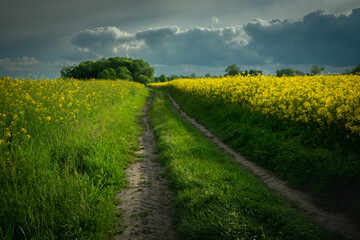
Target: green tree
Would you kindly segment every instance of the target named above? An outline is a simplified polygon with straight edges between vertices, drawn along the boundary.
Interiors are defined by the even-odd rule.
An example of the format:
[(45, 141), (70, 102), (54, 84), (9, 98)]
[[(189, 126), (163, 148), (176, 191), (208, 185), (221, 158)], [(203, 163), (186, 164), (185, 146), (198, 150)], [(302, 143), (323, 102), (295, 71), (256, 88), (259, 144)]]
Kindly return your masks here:
[(148, 63), (140, 59), (135, 59), (119, 57), (114, 57), (107, 59), (103, 58), (97, 61), (87, 61), (81, 62), (77, 65), (67, 67), (63, 67), (60, 73), (63, 78), (71, 78), (71, 77), (79, 79), (89, 79), (93, 78), (98, 79), (100, 78), (105, 79), (122, 79), (138, 81), (139, 75), (144, 75), (151, 81), (153, 80), (154, 70)]
[(159, 82), (167, 82), (167, 78), (163, 73), (159, 78)]
[(262, 75), (263, 73), (263, 71), (261, 70), (256, 70), (250, 69), (249, 72), (250, 75)]
[(76, 71), (77, 71), (78, 78), (84, 79), (88, 79), (92, 78), (92, 70), (93, 72), (92, 66), (94, 62), (92, 61), (84, 61), (86, 62), (81, 62), (78, 66)]
[(123, 66), (121, 67), (119, 67), (115, 70), (117, 78), (120, 79), (132, 81), (133, 79), (132, 74), (127, 67)]
[(140, 76), (146, 76), (148, 78), (148, 82), (151, 82), (153, 80), (154, 70), (155, 72), (154, 68), (153, 68), (149, 66), (146, 66), (140, 70), (137, 74), (137, 78), (134, 78), (139, 82), (143, 81), (142, 80), (141, 78), (140, 80)]
[(351, 73), (354, 74), (360, 75), (360, 64), (358, 65), (353, 69)]
[(138, 78), (138, 82), (145, 84), (146, 84), (150, 83), (150, 79), (146, 76), (144, 75), (140, 75)]
[(312, 74), (310, 75), (317, 75), (324, 71), (325, 69), (325, 67), (320, 67), (317, 65), (312, 65), (310, 73)]
[(206, 73), (205, 76), (205, 78), (210, 78), (211, 77), (210, 73)]
[(235, 76), (236, 75), (240, 74), (241, 72), (240, 68), (235, 64), (233, 64), (229, 66), (225, 69), (226, 74), (225, 75)]
[(188, 77), (194, 79), (198, 77), (195, 75), (197, 74), (193, 73)]
[(294, 76), (296, 75), (296, 71), (294, 69), (290, 68), (282, 68), (284, 69), (276, 70), (276, 76), (280, 77), (283, 76)]
[(114, 69), (112, 68), (107, 68), (103, 70), (99, 73), (98, 78), (101, 79), (108, 79), (115, 80), (116, 78), (116, 73)]
[(100, 79), (107, 79), (109, 75), (109, 73), (107, 69), (103, 69), (100, 73), (99, 71), (97, 78)]
[(74, 66), (64, 66), (60, 72), (61, 76), (61, 78), (69, 78), (73, 77), (72, 70), (73, 72)]
[(172, 74), (171, 76), (167, 78), (168, 80), (168, 81), (176, 79), (177, 79), (181, 78), (177, 75)]

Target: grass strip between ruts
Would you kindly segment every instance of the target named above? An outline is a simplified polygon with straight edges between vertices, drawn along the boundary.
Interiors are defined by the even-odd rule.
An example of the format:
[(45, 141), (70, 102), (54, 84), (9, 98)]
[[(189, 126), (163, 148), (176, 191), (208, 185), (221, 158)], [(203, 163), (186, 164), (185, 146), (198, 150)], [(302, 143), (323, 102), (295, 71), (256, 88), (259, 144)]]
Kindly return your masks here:
[(241, 167), (208, 140), (189, 123), (182, 119), (163, 92), (154, 90), (154, 98), (149, 113), (150, 121), (153, 127), (155, 136), (157, 140), (157, 150), (159, 154), (159, 160), (166, 166), (167, 172), (166, 177), (174, 194), (175, 206), (175, 217), (174, 222), (181, 239), (313, 239), (342, 239), (337, 235), (329, 234), (303, 216), (294, 209), (290, 203), (268, 189), (263, 183)]

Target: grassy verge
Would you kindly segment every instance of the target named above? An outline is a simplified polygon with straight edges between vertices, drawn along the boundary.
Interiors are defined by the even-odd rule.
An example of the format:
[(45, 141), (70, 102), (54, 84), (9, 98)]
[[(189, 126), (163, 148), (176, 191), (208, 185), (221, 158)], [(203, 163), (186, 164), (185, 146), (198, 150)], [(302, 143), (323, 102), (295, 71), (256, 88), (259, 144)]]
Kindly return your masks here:
[(317, 132), (315, 128), (288, 121), (284, 121), (274, 118), (267, 117), (235, 104), (225, 103), (215, 99), (209, 99), (182, 94), (174, 89), (167, 89), (179, 104), (183, 110), (203, 124), (212, 132), (228, 144), (251, 160), (272, 171), (278, 176), (288, 182), (295, 188), (311, 192), (318, 204), (323, 207), (347, 212), (351, 216), (360, 224), (360, 163), (359, 159), (360, 151), (358, 144), (345, 139), (333, 139)]
[[(144, 87), (133, 83), (105, 81), (85, 82), (67, 82), (58, 80), (47, 82), (7, 82), (5, 87), (23, 102), (16, 102), (12, 108), (6, 108), (0, 103), (0, 112), (8, 119), (12, 120), (5, 129), (12, 129), (11, 133), (5, 135), (5, 144), (1, 144), (0, 187), (0, 239), (106, 239), (118, 226), (115, 195), (126, 185), (125, 168), (132, 160), (138, 145), (137, 139), (141, 132), (137, 119), (141, 114), (148, 92)], [(30, 136), (23, 140), (20, 135), (15, 135), (15, 129), (22, 129)], [(34, 101), (24, 102), (30, 96)], [(18, 112), (24, 112), (23, 117)], [(17, 90), (10, 91), (10, 87)], [(40, 117), (43, 112), (45, 117)]]
[(330, 235), (297, 213), (288, 202), (266, 188), (262, 183), (241, 167), (211, 143), (189, 123), (182, 119), (162, 92), (155, 90), (155, 96), (149, 112), (150, 121), (153, 126), (155, 136), (157, 140), (157, 147), (160, 154), (159, 160), (167, 167), (167, 178), (175, 197), (175, 222), (178, 232), (182, 239), (314, 239), (336, 239), (340, 237)]

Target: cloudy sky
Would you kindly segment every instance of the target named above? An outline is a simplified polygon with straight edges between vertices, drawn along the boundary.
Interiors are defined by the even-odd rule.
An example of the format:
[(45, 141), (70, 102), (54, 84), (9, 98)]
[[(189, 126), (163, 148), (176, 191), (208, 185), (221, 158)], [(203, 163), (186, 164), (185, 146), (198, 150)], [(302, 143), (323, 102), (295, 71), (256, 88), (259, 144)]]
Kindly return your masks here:
[(0, 0), (0, 76), (22, 77), (31, 74), (53, 78), (59, 77), (61, 68), (90, 59), (94, 60), (117, 56), (143, 59), (155, 67), (155, 75), (167, 74), (188, 75), (194, 72), (198, 75), (209, 73), (217, 75), (224, 74), (225, 67), (234, 63), (242, 69), (260, 69), (270, 74), (283, 67), (291, 67), (309, 73), (311, 65), (316, 64), (326, 67), (325, 71), (340, 72), (360, 64), (360, 2), (356, 0), (183, 0), (31, 0)]

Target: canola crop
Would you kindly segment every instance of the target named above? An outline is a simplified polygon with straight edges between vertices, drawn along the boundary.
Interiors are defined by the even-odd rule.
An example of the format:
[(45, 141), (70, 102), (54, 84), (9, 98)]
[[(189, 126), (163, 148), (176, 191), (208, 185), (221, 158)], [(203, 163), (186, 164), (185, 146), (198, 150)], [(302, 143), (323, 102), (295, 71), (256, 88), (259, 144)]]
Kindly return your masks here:
[(49, 127), (55, 127), (61, 124), (71, 124), (77, 121), (78, 118), (97, 110), (111, 101), (121, 100), (124, 96), (134, 90), (144, 88), (143, 84), (125, 81), (113, 81), (97, 80), (81, 81), (72, 79), (68, 80), (56, 79), (58, 80), (48, 80), (11, 79), (6, 77), (0, 79), (0, 149), (7, 149), (12, 145), (27, 141), (32, 138), (31, 132), (37, 132), (34, 130)]
[(209, 98), (214, 98), (229, 102), (240, 104), (248, 107), (253, 111), (259, 112), (267, 116), (269, 115), (284, 119), (313, 125), (317, 127), (319, 131), (333, 130), (345, 132), (348, 138), (360, 136), (360, 75), (324, 75), (285, 77), (265, 76), (261, 75), (255, 76), (238, 76), (216, 78), (180, 79), (164, 83), (150, 84), (153, 86), (164, 86), (173, 88), (183, 93)]

